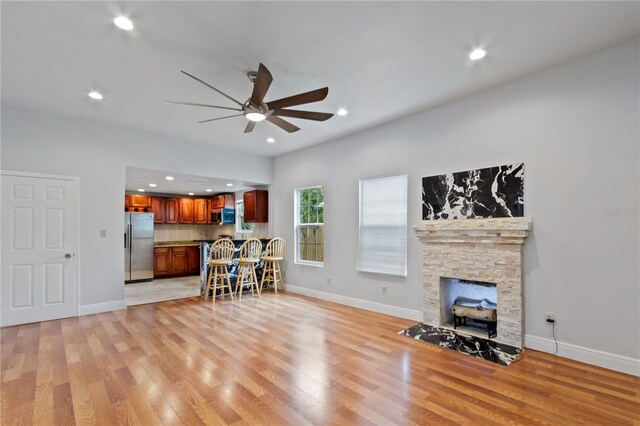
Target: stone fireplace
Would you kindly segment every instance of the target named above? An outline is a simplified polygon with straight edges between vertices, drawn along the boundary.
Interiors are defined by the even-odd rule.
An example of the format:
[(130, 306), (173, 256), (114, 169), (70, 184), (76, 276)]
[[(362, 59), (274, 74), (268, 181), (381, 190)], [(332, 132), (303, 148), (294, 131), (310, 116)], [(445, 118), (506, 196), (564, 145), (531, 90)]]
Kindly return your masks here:
[(423, 246), (423, 307), (424, 323), (439, 327), (449, 327), (450, 316), (443, 305), (447, 299), (442, 290), (442, 280), (453, 278), (458, 280), (482, 282), (495, 284), (497, 296), (497, 341), (522, 348), (523, 338), (523, 295), (522, 248), (524, 241), (532, 227), (532, 218), (518, 217), (513, 218), (464, 219), (452, 220), (433, 220), (423, 221), (415, 227), (415, 231)]

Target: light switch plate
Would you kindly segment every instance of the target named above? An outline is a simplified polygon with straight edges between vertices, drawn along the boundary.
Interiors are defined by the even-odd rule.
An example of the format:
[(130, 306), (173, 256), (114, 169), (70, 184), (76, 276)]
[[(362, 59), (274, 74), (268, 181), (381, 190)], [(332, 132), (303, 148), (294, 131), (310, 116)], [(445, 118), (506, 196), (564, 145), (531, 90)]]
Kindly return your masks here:
[(107, 234), (107, 230), (105, 229), (101, 229), (100, 232), (100, 237), (102, 238), (106, 238)]

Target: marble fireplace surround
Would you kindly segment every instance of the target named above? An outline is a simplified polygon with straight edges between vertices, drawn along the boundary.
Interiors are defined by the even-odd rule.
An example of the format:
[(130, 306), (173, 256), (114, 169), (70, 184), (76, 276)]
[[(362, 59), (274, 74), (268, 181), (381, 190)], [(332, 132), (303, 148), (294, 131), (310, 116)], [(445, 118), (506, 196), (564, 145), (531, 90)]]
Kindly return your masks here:
[(497, 288), (497, 311), (498, 319), (496, 340), (517, 347), (523, 347), (523, 244), (532, 227), (532, 219), (525, 217), (511, 218), (464, 219), (450, 220), (426, 220), (414, 227), (416, 233), (423, 246), (423, 307), (424, 323), (438, 327), (445, 326), (440, 290), (441, 278), (454, 278), (495, 283)]

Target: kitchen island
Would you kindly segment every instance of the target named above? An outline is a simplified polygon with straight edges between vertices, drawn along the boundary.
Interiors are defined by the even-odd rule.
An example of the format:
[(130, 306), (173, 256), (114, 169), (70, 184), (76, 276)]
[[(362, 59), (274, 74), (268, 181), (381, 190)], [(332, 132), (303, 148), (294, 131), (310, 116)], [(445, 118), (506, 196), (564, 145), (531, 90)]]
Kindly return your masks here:
[[(210, 246), (215, 240), (204, 240), (202, 241), (198, 241), (200, 245), (200, 275), (201, 295), (204, 296), (206, 292), (209, 269), (208, 259)], [(231, 284), (232, 289), (235, 291), (238, 269), (238, 263), (234, 260), (228, 267)], [(261, 259), (256, 265), (256, 274), (259, 286), (262, 275), (264, 263)], [(247, 240), (241, 239), (234, 239), (233, 241), (235, 248), (234, 259), (238, 257), (241, 245)], [(261, 239), (263, 252), (270, 239)], [(246, 284), (242, 287), (242, 291), (250, 291), (250, 286)], [(219, 295), (222, 289), (218, 289), (216, 294)]]

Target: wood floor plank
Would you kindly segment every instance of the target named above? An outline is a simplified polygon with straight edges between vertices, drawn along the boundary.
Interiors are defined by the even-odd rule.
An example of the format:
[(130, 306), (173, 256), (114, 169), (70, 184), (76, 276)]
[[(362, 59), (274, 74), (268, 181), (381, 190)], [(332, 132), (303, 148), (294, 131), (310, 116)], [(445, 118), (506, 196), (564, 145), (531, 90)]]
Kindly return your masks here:
[(251, 424), (297, 425), (364, 424), (397, 425), (451, 424), (640, 425), (640, 378), (527, 349), (523, 358), (507, 368), (396, 334), (415, 322), (291, 294), (266, 292), (259, 298), (244, 297), (241, 301), (207, 301), (197, 298), (135, 306), (124, 310), (0, 329), (0, 423), (48, 425), (121, 424), (133, 425), (210, 424), (246, 425)]

